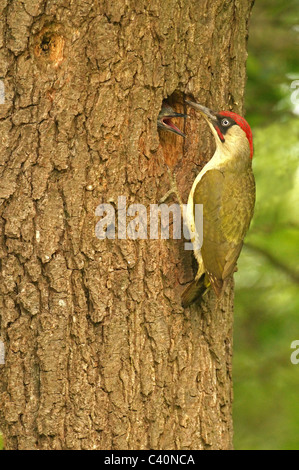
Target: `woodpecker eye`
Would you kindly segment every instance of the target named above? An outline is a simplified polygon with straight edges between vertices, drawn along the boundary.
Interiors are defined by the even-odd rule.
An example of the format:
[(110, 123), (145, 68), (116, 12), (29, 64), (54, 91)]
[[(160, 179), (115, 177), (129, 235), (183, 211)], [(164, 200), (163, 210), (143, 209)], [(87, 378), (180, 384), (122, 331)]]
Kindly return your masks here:
[(221, 124), (226, 127), (230, 125), (230, 121), (227, 119), (222, 119)]

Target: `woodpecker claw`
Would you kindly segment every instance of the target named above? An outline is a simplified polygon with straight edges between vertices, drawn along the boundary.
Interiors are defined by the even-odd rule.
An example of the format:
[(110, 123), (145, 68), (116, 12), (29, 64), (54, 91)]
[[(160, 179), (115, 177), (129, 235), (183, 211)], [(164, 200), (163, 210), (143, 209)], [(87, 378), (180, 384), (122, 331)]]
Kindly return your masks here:
[(168, 104), (164, 103), (163, 104), (162, 108), (158, 117), (158, 121), (157, 122), (158, 128), (167, 131), (172, 132), (185, 138), (186, 137), (184, 133), (177, 127), (173, 124), (172, 119), (175, 118), (184, 118), (188, 117), (186, 114), (178, 113), (173, 110)]

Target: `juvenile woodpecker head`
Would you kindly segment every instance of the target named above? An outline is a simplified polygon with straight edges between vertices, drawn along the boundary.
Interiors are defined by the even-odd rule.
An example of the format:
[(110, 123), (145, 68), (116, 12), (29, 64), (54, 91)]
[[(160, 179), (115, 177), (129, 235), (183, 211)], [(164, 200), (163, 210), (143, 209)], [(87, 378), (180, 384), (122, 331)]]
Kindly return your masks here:
[(215, 112), (197, 103), (186, 100), (187, 104), (199, 111), (208, 123), (214, 135), (218, 149), (221, 151), (233, 154), (246, 153), (252, 160), (253, 154), (253, 140), (251, 128), (245, 119), (234, 112), (226, 111)]
[(158, 117), (158, 121), (157, 122), (158, 128), (167, 131), (172, 132), (179, 135), (185, 138), (185, 134), (177, 127), (173, 124), (172, 119), (173, 118), (183, 118), (187, 117), (187, 115), (175, 112), (167, 103), (163, 103), (162, 108)]

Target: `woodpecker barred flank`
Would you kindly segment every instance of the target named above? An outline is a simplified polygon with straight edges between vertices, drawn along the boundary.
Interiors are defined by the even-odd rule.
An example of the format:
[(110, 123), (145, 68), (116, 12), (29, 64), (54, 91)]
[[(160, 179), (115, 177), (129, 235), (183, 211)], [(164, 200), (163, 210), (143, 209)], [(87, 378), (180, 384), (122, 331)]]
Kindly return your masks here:
[(174, 133), (183, 137), (185, 137), (185, 134), (177, 127), (173, 124), (172, 119), (175, 118), (183, 118), (187, 117), (187, 115), (175, 112), (171, 106), (164, 102), (163, 103), (162, 108), (159, 114), (157, 122), (157, 125), (159, 129), (167, 131)]
[(187, 222), (196, 247), (200, 230), (197, 226), (194, 214), (195, 204), (203, 204), (203, 242), (200, 250), (195, 248), (194, 254), (198, 263), (198, 271), (194, 281), (187, 287), (182, 296), (182, 304), (185, 308), (194, 301), (211, 285), (217, 296), (221, 296), (224, 283), (233, 273), (243, 245), (244, 238), (248, 230), (253, 216), (255, 201), (255, 182), (252, 170), (253, 144), (251, 129), (245, 119), (233, 112), (223, 111), (216, 113), (205, 107), (190, 101), (185, 102), (199, 111), (210, 126), (216, 142), (216, 150), (213, 157), (202, 170), (195, 180), (189, 195), (187, 209)]

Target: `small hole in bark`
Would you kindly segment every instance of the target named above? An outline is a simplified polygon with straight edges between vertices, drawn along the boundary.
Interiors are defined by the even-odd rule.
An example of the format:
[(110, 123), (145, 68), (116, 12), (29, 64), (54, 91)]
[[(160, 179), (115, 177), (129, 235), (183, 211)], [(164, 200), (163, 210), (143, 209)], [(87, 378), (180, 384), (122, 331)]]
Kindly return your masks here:
[(51, 25), (43, 28), (35, 37), (34, 42), (35, 42), (34, 51), (35, 56), (41, 61), (45, 63), (52, 63), (56, 68), (60, 65), (63, 60), (64, 56), (64, 47), (65, 41), (63, 35), (59, 33), (61, 33), (61, 28), (56, 25)]
[(49, 50), (51, 40), (51, 36), (49, 32), (42, 37), (42, 40), (40, 46), (43, 51), (46, 52)]

